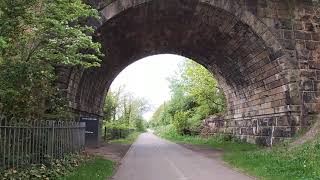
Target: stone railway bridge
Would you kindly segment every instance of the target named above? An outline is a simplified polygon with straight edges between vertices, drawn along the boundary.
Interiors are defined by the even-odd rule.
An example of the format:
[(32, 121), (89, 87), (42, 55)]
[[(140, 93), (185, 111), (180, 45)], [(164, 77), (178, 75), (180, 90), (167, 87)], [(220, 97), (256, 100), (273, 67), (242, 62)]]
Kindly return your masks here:
[(101, 12), (102, 21), (94, 24), (97, 28), (94, 38), (103, 44), (103, 51), (106, 55), (100, 68), (86, 70), (59, 66), (58, 71), (60, 75), (59, 86), (65, 90), (70, 102), (70, 106), (77, 115), (84, 116), (101, 116), (105, 96), (112, 82), (119, 73), (130, 64), (147, 56), (166, 53), (181, 55), (192, 59), (201, 64), (214, 74), (224, 91), (227, 101), (228, 107), (224, 118), (225, 122), (220, 131), (231, 133), (252, 143), (273, 144), (284, 138), (289, 138), (302, 128), (310, 125), (315, 116), (320, 113), (320, 3), (315, 0), (87, 0)]

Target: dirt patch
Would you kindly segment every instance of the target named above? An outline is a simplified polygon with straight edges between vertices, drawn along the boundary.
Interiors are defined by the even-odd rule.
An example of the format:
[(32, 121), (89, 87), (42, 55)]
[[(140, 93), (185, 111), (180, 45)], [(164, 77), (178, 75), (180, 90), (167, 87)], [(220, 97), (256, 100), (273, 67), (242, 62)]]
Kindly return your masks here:
[(212, 147), (205, 145), (200, 145), (186, 144), (180, 143), (178, 144), (186, 148), (199, 153), (207, 157), (217, 159), (221, 159), (221, 157), (223, 153), (223, 151), (218, 149), (213, 149)]
[(107, 159), (112, 160), (118, 163), (120, 162), (120, 161), (125, 155), (129, 149), (131, 145), (126, 144), (110, 143), (105, 143), (107, 144), (103, 144), (100, 148), (87, 148), (86, 151), (91, 154), (99, 155)]

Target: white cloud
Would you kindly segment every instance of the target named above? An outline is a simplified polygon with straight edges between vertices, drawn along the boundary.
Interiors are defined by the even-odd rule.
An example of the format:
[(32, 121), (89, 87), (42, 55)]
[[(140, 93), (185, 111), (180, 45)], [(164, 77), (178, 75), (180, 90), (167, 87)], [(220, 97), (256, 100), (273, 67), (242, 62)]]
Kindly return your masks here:
[(179, 64), (186, 60), (184, 57), (175, 55), (168, 54), (159, 55), (151, 56), (144, 58), (132, 64), (122, 71), (117, 77), (114, 81), (111, 86), (111, 90), (116, 90), (120, 86), (125, 85), (127, 91), (132, 92), (135, 96), (142, 97), (148, 100), (150, 104), (154, 107), (148, 112), (144, 114), (144, 118), (148, 119), (153, 115), (154, 110), (164, 102), (170, 99), (170, 93), (169, 84), (167, 78), (175, 74), (179, 69)]

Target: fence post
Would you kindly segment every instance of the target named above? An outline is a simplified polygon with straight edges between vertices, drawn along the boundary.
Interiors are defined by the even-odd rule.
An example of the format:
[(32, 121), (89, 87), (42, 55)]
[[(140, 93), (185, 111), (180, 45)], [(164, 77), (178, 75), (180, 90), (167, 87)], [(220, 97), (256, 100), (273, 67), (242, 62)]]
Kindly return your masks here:
[(85, 146), (85, 133), (86, 123), (84, 122), (80, 122), (81, 136), (82, 137), (81, 140), (81, 150), (84, 150)]
[(52, 131), (50, 132), (52, 132), (51, 139), (51, 158), (54, 158), (54, 143), (55, 145), (54, 140), (55, 142), (54, 133), (55, 133), (54, 130), (54, 121), (51, 122), (51, 127)]

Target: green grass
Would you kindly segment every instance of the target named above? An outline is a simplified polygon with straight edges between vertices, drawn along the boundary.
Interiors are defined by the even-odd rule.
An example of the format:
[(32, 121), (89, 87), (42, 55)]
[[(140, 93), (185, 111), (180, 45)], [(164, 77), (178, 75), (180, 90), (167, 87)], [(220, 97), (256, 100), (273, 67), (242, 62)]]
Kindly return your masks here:
[(288, 148), (287, 143), (283, 143), (270, 149), (271, 148), (265, 148), (235, 140), (226, 139), (222, 136), (216, 136), (208, 139), (195, 136), (194, 137), (188, 136), (183, 136), (179, 135), (172, 130), (172, 127), (164, 127), (157, 129), (156, 133), (160, 136), (169, 140), (185, 143), (207, 145), (214, 148), (223, 149), (225, 152), (223, 158), (226, 162), (248, 174), (262, 179), (279, 180), (303, 180), (301, 179), (312, 180), (320, 179), (320, 135), (314, 140), (298, 147), (292, 148)]
[(214, 148), (219, 149), (230, 152), (241, 151), (249, 151), (261, 149), (261, 147), (253, 144), (244, 143), (239, 140), (235, 139), (231, 139), (227, 137), (220, 135), (222, 136), (217, 136), (209, 138), (203, 138), (199, 136), (184, 136), (177, 134), (172, 126), (167, 126), (163, 127), (157, 128), (155, 133), (161, 137), (175, 142), (181, 143), (194, 144), (203, 145), (207, 145)]
[[(95, 158), (84, 163), (76, 169), (69, 175), (64, 178), (64, 180), (91, 180), (89, 179), (96, 180), (105, 180), (112, 176), (115, 167), (115, 163), (109, 160), (106, 160), (101, 157), (95, 157)], [(125, 138), (117, 139), (109, 141), (111, 143), (127, 144), (128, 145), (132, 144), (141, 133), (142, 132), (132, 132)]]
[(112, 143), (127, 144), (132, 144), (137, 138), (141, 133), (142, 132), (135, 132), (137, 131), (130, 133), (126, 138), (111, 140), (108, 142)]
[(294, 180), (295, 179), (299, 180), (304, 179), (320, 179), (320, 136), (316, 140), (307, 143), (298, 147), (290, 149), (286, 146), (281, 146), (275, 147), (270, 150), (265, 149), (256, 151), (242, 152), (238, 152), (228, 153), (224, 155), (224, 160), (230, 164), (234, 166), (242, 169), (252, 175), (266, 179), (277, 179), (281, 180), (286, 179)]
[(68, 175), (62, 179), (65, 180), (105, 180), (110, 178), (113, 174), (115, 167), (115, 163), (109, 160), (104, 159), (101, 157), (96, 157), (82, 164)]

